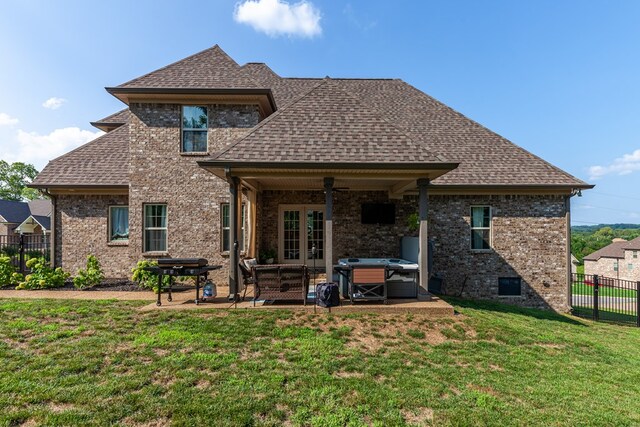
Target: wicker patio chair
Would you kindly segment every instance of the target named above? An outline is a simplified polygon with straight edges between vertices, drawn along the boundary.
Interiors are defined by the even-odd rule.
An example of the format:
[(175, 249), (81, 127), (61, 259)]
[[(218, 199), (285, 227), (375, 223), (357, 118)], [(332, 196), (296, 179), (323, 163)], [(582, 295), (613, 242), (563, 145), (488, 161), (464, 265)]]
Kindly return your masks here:
[(306, 305), (309, 282), (309, 273), (306, 265), (296, 265), (282, 264), (280, 265), (258, 265), (253, 268), (254, 294), (254, 306), (256, 300), (260, 299), (269, 300), (286, 300), (301, 301)]

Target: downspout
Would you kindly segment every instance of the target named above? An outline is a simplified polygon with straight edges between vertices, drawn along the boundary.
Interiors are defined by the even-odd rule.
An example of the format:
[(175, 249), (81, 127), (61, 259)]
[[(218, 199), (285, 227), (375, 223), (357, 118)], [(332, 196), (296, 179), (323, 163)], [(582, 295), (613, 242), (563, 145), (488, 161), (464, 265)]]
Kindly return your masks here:
[(581, 189), (574, 189), (565, 199), (565, 210), (566, 232), (566, 238), (567, 242), (566, 247), (567, 276), (567, 306), (572, 309), (572, 283), (573, 279), (572, 274), (571, 247), (571, 198), (574, 196), (582, 197)]
[(47, 190), (49, 189), (41, 189), (40, 191), (48, 197), (50, 198), (52, 205), (51, 218), (50, 222), (51, 226), (50, 238), (49, 239), (50, 261), (53, 268), (58, 267), (56, 260), (56, 238), (57, 234), (56, 227), (56, 217), (57, 201), (56, 197)]

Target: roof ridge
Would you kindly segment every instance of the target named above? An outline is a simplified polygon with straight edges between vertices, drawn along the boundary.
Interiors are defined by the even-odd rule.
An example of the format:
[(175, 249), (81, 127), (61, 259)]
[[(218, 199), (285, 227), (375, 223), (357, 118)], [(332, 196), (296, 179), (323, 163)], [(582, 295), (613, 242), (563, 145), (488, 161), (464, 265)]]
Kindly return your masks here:
[(281, 115), (285, 112), (289, 110), (294, 105), (300, 101), (317, 88), (327, 83), (327, 79), (323, 79), (322, 81), (312, 87), (312, 88), (300, 95), (291, 102), (281, 109), (279, 109), (250, 130), (249, 132), (240, 138), (230, 144), (223, 149), (217, 152), (211, 157), (215, 158), (219, 157), (229, 151), (241, 142), (273, 120)]
[(239, 64), (222, 49), (218, 44), (214, 44), (213, 46), (200, 51), (181, 59), (175, 61), (169, 64), (128, 81), (117, 86), (118, 88), (126, 86), (136, 82), (150, 75), (169, 68), (177, 64), (191, 59), (212, 51), (218, 51), (227, 58), (234, 64), (239, 68), (240, 68)]
[[(390, 120), (384, 116), (384, 114), (377, 108), (373, 106), (370, 106), (367, 104), (360, 98), (346, 89), (337, 85), (335, 87), (352, 98), (361, 105), (366, 107), (369, 110), (380, 119), (385, 122), (391, 127), (395, 129), (400, 133), (406, 136), (412, 143), (417, 145), (422, 146), (419, 142), (414, 140), (412, 136), (408, 134), (406, 130), (401, 128)], [(425, 147), (428, 154), (432, 155), (442, 162), (448, 162), (443, 156), (438, 153), (432, 151), (426, 147)]]
[(463, 118), (496, 136), (500, 139), (507, 142), (518, 149), (522, 150), (525, 154), (542, 162), (556, 171), (585, 185), (589, 185), (584, 181), (572, 175), (547, 161), (536, 155), (524, 148), (478, 122), (470, 118), (444, 103), (401, 79), (396, 79), (401, 83), (413, 90), (433, 100), (459, 117)]

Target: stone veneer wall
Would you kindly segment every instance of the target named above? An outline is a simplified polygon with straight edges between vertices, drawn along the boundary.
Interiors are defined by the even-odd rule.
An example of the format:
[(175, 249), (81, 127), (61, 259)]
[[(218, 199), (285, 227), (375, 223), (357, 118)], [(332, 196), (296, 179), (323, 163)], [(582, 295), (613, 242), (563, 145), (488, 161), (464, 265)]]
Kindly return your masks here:
[[(435, 244), (434, 271), (445, 279), (446, 293), (482, 299), (496, 299), (524, 306), (550, 308), (560, 311), (567, 311), (567, 294), (566, 223), (564, 197), (558, 196), (429, 196), (429, 235)], [(408, 231), (406, 218), (418, 209), (417, 197), (406, 197), (402, 200), (392, 200), (396, 205), (396, 224), (375, 226), (360, 223), (361, 204), (365, 202), (389, 202), (385, 192), (336, 192), (334, 196), (334, 262), (343, 257), (400, 257), (400, 240), (402, 236), (414, 234)], [(278, 204), (324, 204), (324, 192), (265, 191), (260, 195), (259, 208), (261, 225), (258, 238), (261, 246), (278, 248)], [(481, 253), (470, 250), (470, 210), (473, 205), (491, 205), (493, 212), (493, 250)], [(522, 277), (522, 297), (498, 297), (498, 277)]]
[[(229, 201), (228, 184), (200, 167), (195, 163), (203, 156), (181, 153), (181, 106), (176, 104), (143, 104), (131, 103), (130, 108), (132, 115), (130, 122), (130, 169), (130, 250), (131, 264), (142, 258), (173, 257), (204, 257), (211, 263), (227, 265), (227, 258), (222, 255), (220, 249), (220, 204)], [(221, 150), (232, 139), (242, 136), (259, 121), (259, 111), (256, 105), (207, 105), (209, 122), (208, 143), (209, 154)], [(166, 203), (168, 212), (168, 249), (166, 253), (143, 254), (142, 242), (143, 228), (143, 207), (144, 203)], [(215, 280), (227, 281), (228, 267), (213, 274)]]
[(55, 247), (56, 265), (75, 275), (80, 268), (86, 268), (86, 259), (89, 254), (95, 254), (100, 262), (106, 277), (130, 277), (129, 248), (125, 243), (108, 243), (108, 216), (109, 206), (118, 205), (128, 205), (128, 196), (97, 196), (61, 195), (57, 197), (55, 217)]

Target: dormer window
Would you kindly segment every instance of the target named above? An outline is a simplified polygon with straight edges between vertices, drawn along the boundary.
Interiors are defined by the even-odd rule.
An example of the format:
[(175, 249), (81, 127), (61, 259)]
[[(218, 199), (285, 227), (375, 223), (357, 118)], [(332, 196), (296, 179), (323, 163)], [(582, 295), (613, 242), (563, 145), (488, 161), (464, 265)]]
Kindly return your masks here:
[(207, 107), (203, 106), (182, 106), (182, 139), (181, 152), (200, 152), (204, 153), (208, 151), (207, 140), (208, 120), (207, 111)]

